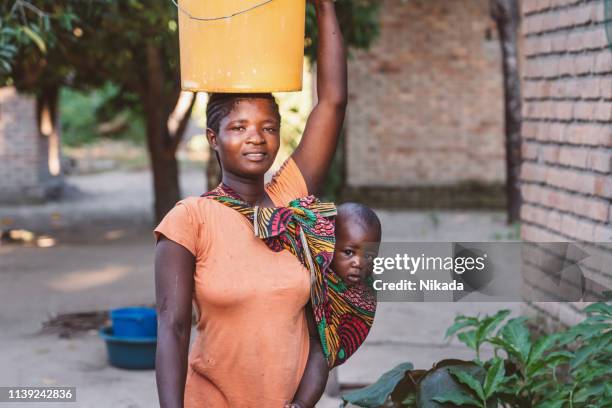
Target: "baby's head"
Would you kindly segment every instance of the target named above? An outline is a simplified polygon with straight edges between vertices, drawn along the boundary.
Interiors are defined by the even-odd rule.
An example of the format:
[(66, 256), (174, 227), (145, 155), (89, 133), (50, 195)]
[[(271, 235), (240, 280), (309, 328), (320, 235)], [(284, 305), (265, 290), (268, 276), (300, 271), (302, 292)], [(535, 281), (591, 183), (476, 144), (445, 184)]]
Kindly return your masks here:
[(343, 279), (346, 284), (351, 285), (359, 284), (371, 275), (374, 258), (378, 255), (378, 248), (381, 238), (381, 223), (374, 211), (368, 207), (357, 203), (346, 203), (338, 206), (335, 227), (336, 244), (331, 265), (332, 270)]

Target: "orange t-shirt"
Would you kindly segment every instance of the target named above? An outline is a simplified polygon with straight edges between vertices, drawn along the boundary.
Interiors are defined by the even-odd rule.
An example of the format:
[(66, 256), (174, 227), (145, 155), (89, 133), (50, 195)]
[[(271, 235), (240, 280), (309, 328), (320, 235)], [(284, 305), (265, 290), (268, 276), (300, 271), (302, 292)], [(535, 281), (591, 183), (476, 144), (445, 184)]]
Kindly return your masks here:
[[(280, 408), (294, 396), (305, 368), (309, 350), (309, 339), (304, 307), (310, 299), (310, 276), (308, 270), (288, 251), (274, 252), (259, 238), (255, 237), (252, 225), (243, 215), (211, 199), (199, 197), (189, 197), (178, 202), (153, 232), (158, 240), (161, 234), (189, 250), (196, 258), (193, 299), (198, 311), (197, 336), (190, 351), (184, 399), (184, 408)], [(284, 206), (294, 199), (308, 194), (304, 178), (295, 163), (290, 157), (266, 186), (266, 191), (276, 206)]]

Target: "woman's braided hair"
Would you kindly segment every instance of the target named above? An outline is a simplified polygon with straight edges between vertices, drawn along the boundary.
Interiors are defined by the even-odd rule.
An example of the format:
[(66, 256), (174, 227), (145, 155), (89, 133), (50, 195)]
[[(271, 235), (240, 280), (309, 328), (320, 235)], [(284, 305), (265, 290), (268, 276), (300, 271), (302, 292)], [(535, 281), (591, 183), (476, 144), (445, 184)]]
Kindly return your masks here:
[(218, 134), (221, 120), (225, 117), (234, 109), (237, 102), (246, 99), (265, 99), (270, 101), (277, 117), (280, 123), (280, 114), (278, 105), (274, 97), (271, 93), (214, 93), (209, 96), (206, 113), (207, 117), (207, 128), (209, 128)]

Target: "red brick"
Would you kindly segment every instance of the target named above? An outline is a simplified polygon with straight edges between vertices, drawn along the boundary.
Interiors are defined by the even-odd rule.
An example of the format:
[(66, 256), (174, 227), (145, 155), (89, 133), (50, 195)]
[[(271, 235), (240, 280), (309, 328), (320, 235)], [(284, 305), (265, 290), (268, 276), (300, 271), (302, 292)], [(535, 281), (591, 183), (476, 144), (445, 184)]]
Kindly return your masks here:
[(537, 158), (538, 154), (539, 147), (538, 144), (534, 143), (524, 142), (521, 147), (522, 152), (521, 153), (523, 160), (532, 160)]
[(612, 198), (612, 175), (608, 174), (606, 175), (598, 176), (594, 184), (594, 193), (598, 196), (608, 198)]
[(589, 152), (587, 163), (587, 166), (591, 169), (601, 172), (606, 173), (612, 173), (612, 154), (608, 152), (604, 151), (597, 151), (593, 150)]
[(612, 242), (612, 226), (608, 225), (598, 225), (595, 227), (594, 236), (594, 242), (605, 242), (607, 243)]
[(524, 139), (535, 139), (537, 136), (537, 132), (538, 124), (533, 122), (527, 122), (523, 121), (521, 128), (521, 133)]
[(533, 181), (540, 182), (546, 180), (546, 170), (547, 170), (545, 166), (529, 162), (521, 164), (521, 172), (520, 179), (527, 181)]
[(602, 102), (597, 103), (596, 108), (595, 106), (594, 114), (593, 118), (600, 121), (612, 121), (612, 102)]
[(558, 230), (558, 229), (561, 224), (562, 214), (556, 211), (549, 211), (546, 219), (546, 223), (545, 225), (549, 228), (554, 230)]
[(543, 146), (542, 151), (542, 156), (541, 156), (545, 162), (550, 163), (557, 163), (559, 160), (559, 146), (555, 145), (545, 145), (547, 146)]
[(595, 61), (593, 67), (594, 73), (605, 73), (612, 72), (612, 54), (609, 49), (605, 49), (605, 50), (599, 53), (595, 57)]
[(523, 200), (523, 202), (537, 202), (538, 200), (539, 195), (536, 189), (538, 186), (530, 184), (523, 184), (521, 187), (521, 193)]
[(593, 102), (576, 102), (574, 106), (575, 107), (574, 112), (574, 118), (585, 120), (590, 120), (594, 117), (597, 104)]
[(566, 142), (568, 138), (567, 129), (568, 131), (568, 125), (563, 123), (551, 123), (544, 125), (542, 123), (542, 129), (546, 132), (547, 136), (546, 140), (551, 140), (559, 142)]
[(589, 49), (597, 49), (608, 46), (608, 41), (605, 29), (603, 26), (598, 26), (594, 29), (589, 31), (584, 32), (583, 38), (584, 44), (579, 48), (580, 50)]
[(581, 92), (574, 95), (584, 98), (597, 98), (601, 95), (600, 87), (602, 86), (600, 78), (595, 77), (593, 78), (588, 78), (579, 82), (573, 82), (579, 85), (578, 90)]
[(600, 81), (600, 86), (601, 96), (604, 98), (608, 98), (608, 99), (612, 98), (612, 78), (601, 78)]
[(588, 73), (592, 72), (596, 64), (596, 55), (589, 53), (590, 54), (578, 55), (573, 58), (573, 63), (571, 73), (575, 75), (579, 75)]
[(584, 168), (586, 167), (588, 152), (587, 150), (580, 148), (576, 148), (568, 147), (564, 146), (559, 149), (558, 154), (558, 162), (561, 164), (570, 166), (575, 167)]
[(571, 120), (573, 117), (574, 103), (570, 102), (557, 102), (555, 108), (554, 117), (552, 112), (546, 112), (545, 118), (556, 118), (562, 120)]
[(593, 2), (586, 6), (591, 8), (591, 15), (590, 17), (592, 22), (601, 22), (605, 20), (605, 12), (604, 3), (603, 1), (599, 1), (597, 2)]
[(554, 71), (552, 66), (548, 69), (547, 76), (550, 77), (566, 75), (574, 73), (574, 61), (575, 57), (571, 55), (567, 55), (559, 57), (550, 57), (551, 61), (554, 61)]

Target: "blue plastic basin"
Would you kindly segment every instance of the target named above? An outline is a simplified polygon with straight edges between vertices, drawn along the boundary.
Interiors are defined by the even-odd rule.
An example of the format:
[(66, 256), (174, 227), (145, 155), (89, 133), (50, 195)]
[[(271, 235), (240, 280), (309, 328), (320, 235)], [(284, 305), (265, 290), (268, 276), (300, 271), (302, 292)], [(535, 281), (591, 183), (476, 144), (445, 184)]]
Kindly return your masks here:
[(105, 341), (108, 354), (109, 363), (113, 366), (126, 369), (155, 369), (155, 358), (157, 337), (123, 337), (114, 335), (112, 327), (105, 327), (99, 330), (99, 334)]
[(153, 308), (139, 307), (128, 307), (111, 310), (110, 313), (114, 335), (120, 337), (157, 337), (157, 323), (156, 310)]

